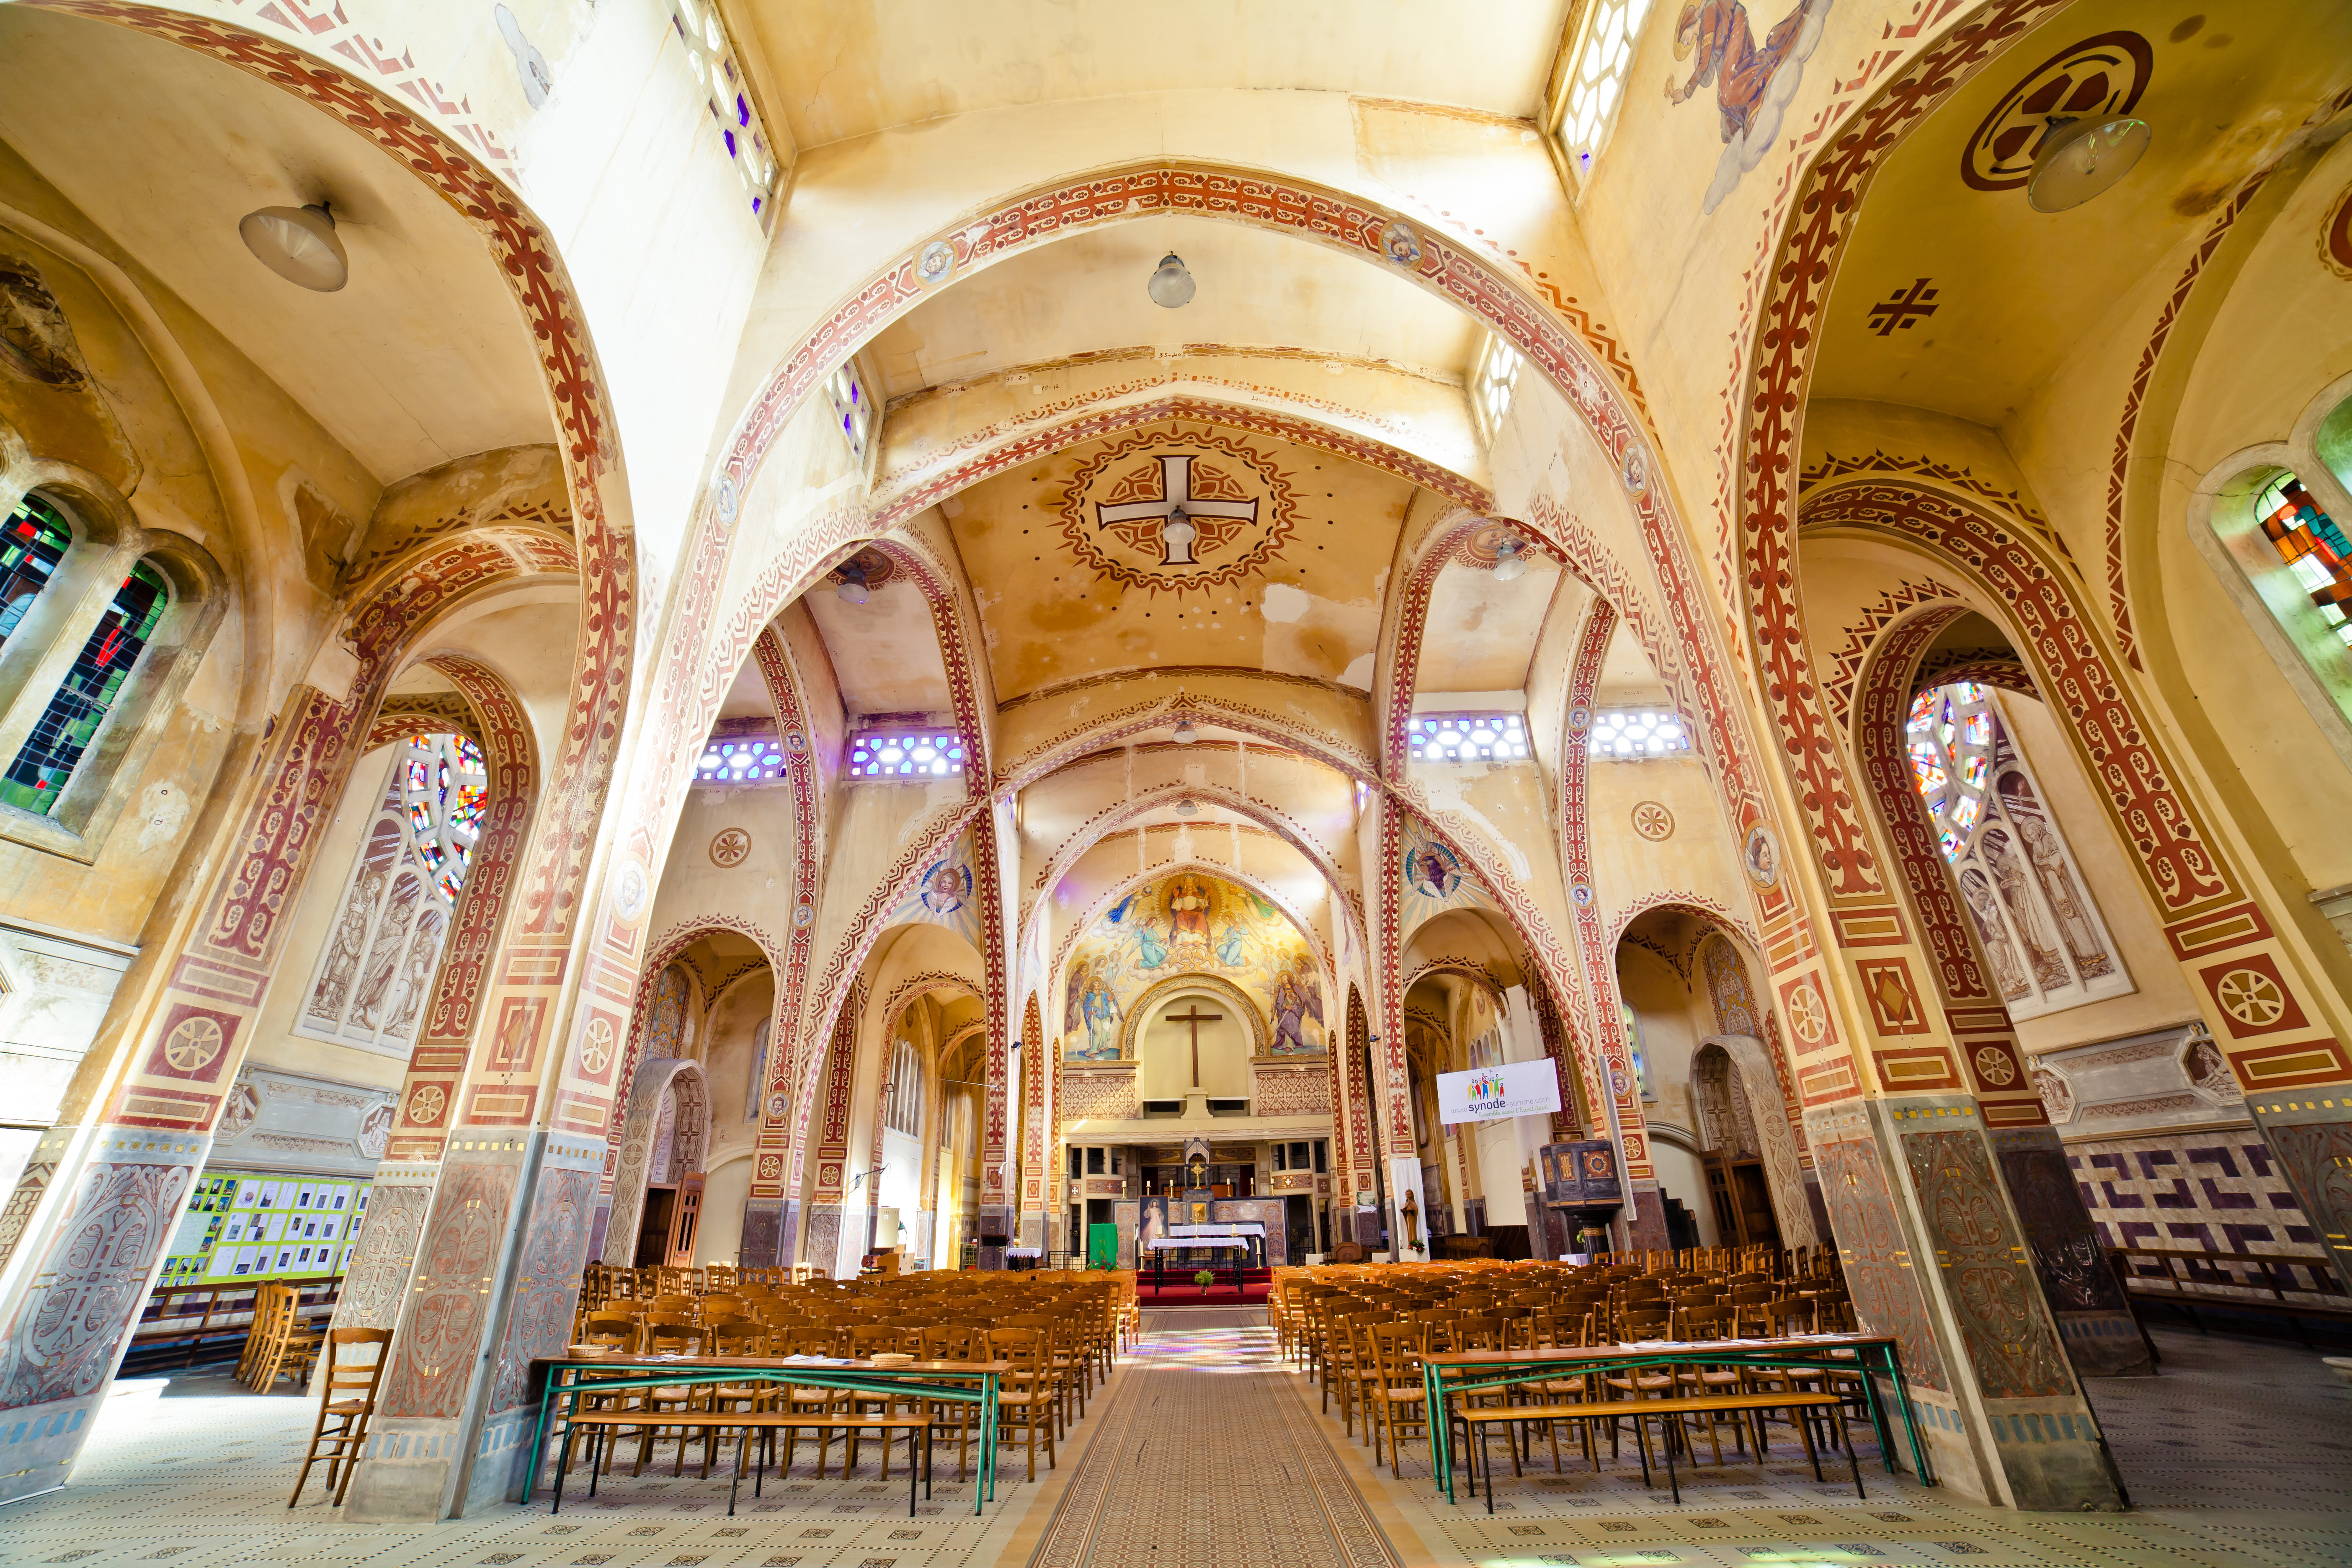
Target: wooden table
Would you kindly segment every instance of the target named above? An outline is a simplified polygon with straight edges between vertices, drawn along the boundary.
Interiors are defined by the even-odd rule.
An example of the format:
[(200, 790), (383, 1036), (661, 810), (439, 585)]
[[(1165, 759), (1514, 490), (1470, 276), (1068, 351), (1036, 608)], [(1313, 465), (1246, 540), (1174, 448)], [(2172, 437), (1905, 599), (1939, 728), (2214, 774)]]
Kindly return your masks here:
[[(1860, 1372), (1873, 1423), (1889, 1472), (1896, 1472), (1895, 1449), (1874, 1378), (1889, 1378), (1906, 1427), (1916, 1473), (1924, 1484), (1936, 1484), (1927, 1460), (1893, 1336), (1861, 1333), (1697, 1342), (1655, 1342), (1526, 1351), (1475, 1351), (1429, 1355), (1422, 1361), (1433, 1472), (1449, 1500), (1455, 1500), (1447, 1401), (1456, 1395), (1587, 1373), (1612, 1373), (1657, 1366), (1695, 1365), (1806, 1371), (1843, 1370)], [(1840, 1350), (1852, 1351), (1851, 1359), (1833, 1356)]]
[[(698, 1386), (758, 1383), (832, 1389), (951, 1404), (977, 1403), (981, 1415), (980, 1468), (975, 1500), (976, 1515), (994, 1498), (996, 1421), (1001, 1378), (1013, 1369), (1011, 1363), (920, 1361), (887, 1366), (847, 1358), (730, 1356), (704, 1354), (638, 1354), (574, 1348), (559, 1357), (534, 1359), (531, 1375), (539, 1392), (540, 1414), (534, 1434), (523, 1501), (529, 1502), (542, 1462), (552, 1414), (562, 1400), (657, 1387)], [(596, 1373), (593, 1382), (582, 1382), (583, 1373)], [(812, 1417), (809, 1426), (823, 1426), (822, 1417)]]

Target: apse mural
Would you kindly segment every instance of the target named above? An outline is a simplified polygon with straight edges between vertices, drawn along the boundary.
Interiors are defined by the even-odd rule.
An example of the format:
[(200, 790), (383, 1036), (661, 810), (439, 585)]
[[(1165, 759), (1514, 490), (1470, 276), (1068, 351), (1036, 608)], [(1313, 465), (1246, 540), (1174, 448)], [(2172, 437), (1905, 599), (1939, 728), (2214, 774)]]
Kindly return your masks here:
[(977, 946), (980, 941), (981, 927), (976, 879), (971, 839), (961, 837), (941, 858), (925, 868), (891, 912), (887, 924), (930, 923), (951, 929)]
[(1675, 23), (1674, 54), (1690, 71), (1685, 80), (1666, 79), (1667, 101), (1678, 106), (1713, 86), (1724, 150), (1703, 201), (1703, 212), (1712, 213), (1769, 150), (1802, 77), (1804, 65), (1820, 42), (1832, 0), (1796, 0), (1758, 41), (1746, 6), (1734, 0), (1702, 0), (1683, 5)]
[(1181, 974), (1202, 973), (1225, 980), (1243, 990), (1261, 1010), (1268, 1025), (1268, 1050), (1275, 1055), (1314, 1055), (1326, 1049), (1325, 1012), (1320, 978), (1308, 943), (1283, 912), (1254, 889), (1198, 870), (1185, 869), (1136, 888), (1099, 918), (1071, 954), (1065, 987), (1061, 1037), (1066, 1058), (1076, 1060), (1115, 1060), (1119, 1057), (1119, 1036), (1134, 999), (1154, 984)]

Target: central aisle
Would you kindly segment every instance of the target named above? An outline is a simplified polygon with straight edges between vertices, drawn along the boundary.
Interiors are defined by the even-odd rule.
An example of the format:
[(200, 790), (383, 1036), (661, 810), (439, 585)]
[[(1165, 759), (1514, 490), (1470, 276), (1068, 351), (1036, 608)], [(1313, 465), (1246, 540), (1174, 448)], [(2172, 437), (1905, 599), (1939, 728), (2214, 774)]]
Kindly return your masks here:
[(1146, 1311), (1143, 1341), (1122, 1375), (1031, 1563), (1045, 1568), (1231, 1568), (1237, 1563), (1280, 1563), (1284, 1568), (1391, 1568), (1401, 1563), (1295, 1390), (1261, 1312), (1225, 1310)]

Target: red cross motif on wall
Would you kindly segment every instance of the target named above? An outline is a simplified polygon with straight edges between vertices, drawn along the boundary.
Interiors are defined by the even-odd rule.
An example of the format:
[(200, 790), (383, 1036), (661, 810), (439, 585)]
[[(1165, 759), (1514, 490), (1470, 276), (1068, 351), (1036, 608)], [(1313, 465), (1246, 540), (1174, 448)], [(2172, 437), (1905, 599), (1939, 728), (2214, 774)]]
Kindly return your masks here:
[(1882, 338), (1891, 336), (1898, 328), (1906, 330), (1918, 320), (1933, 314), (1937, 308), (1932, 302), (1939, 291), (1929, 286), (1929, 279), (1921, 277), (1906, 289), (1898, 289), (1885, 301), (1872, 307), (1869, 312), (1869, 321)]

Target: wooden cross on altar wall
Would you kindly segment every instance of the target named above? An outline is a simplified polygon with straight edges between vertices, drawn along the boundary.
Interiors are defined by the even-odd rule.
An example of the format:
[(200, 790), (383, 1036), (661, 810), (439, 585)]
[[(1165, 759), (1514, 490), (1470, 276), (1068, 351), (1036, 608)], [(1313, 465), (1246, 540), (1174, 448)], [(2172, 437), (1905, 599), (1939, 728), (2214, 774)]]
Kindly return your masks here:
[(1201, 1023), (1223, 1021), (1223, 1015), (1202, 1014), (1196, 1003), (1192, 1003), (1187, 1015), (1163, 1014), (1164, 1021), (1186, 1023), (1190, 1026), (1192, 1047), (1192, 1089), (1201, 1088), (1198, 1048), (1198, 1029)]

